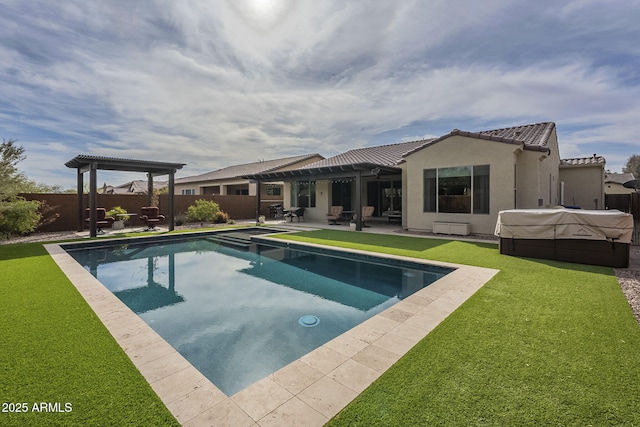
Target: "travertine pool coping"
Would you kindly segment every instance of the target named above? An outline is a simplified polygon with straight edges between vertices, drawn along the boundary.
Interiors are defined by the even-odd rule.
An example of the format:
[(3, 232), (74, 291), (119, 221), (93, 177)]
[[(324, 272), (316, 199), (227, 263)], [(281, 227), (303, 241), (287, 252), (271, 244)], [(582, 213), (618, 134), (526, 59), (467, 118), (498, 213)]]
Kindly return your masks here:
[[(77, 289), (177, 420), (185, 426), (321, 426), (336, 414), (496, 274), (498, 270), (374, 253), (379, 257), (457, 268), (453, 272), (410, 296), (263, 379), (229, 397), (224, 394), (160, 336), (57, 244), (47, 244), (47, 251)], [(339, 251), (344, 249), (328, 246), (308, 244), (312, 246)], [(346, 250), (351, 252), (372, 255), (366, 251)]]

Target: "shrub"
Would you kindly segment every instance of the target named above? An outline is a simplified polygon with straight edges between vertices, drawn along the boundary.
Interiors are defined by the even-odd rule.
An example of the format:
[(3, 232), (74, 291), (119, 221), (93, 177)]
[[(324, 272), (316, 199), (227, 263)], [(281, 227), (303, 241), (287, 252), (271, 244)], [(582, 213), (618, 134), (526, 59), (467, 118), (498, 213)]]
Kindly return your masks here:
[(175, 224), (176, 226), (180, 226), (186, 223), (188, 219), (186, 215), (182, 212), (175, 216)]
[(9, 238), (14, 235), (21, 235), (33, 232), (38, 226), (42, 216), (40, 212), (40, 202), (35, 200), (33, 201), (28, 201), (21, 197), (15, 197), (8, 200), (0, 201), (0, 238), (5, 239)]
[(216, 217), (214, 222), (217, 223), (228, 223), (230, 220), (229, 214), (223, 211), (219, 211), (218, 213), (217, 211)]
[(116, 215), (124, 215), (128, 213), (127, 210), (119, 206), (117, 206), (106, 212), (106, 216), (109, 217), (113, 218), (115, 220), (121, 220), (126, 221), (131, 217), (129, 216), (119, 216), (119, 217)]
[(187, 210), (187, 216), (189, 221), (198, 222), (213, 222), (216, 218), (216, 216), (220, 210), (218, 204), (212, 201), (208, 201), (203, 199), (195, 200), (195, 205), (189, 206)]

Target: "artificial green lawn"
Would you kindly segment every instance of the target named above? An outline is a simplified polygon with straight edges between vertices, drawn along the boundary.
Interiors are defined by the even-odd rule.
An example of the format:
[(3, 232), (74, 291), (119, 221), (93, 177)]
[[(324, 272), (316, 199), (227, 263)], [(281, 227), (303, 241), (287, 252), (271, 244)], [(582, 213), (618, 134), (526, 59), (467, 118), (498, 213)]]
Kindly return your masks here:
[[(129, 425), (154, 426), (179, 425), (77, 291), (49, 256), (42, 244), (14, 244), (0, 246), (0, 323), (2, 330), (0, 337), (0, 402), (3, 406), (0, 410), (13, 410), (8, 404), (27, 404), (28, 413), (0, 412), (0, 425), (33, 426), (50, 426), (54, 425), (117, 426)], [(41, 402), (48, 404), (46, 408), (62, 412), (34, 412), (34, 403), (38, 409)]]
[(585, 425), (640, 425), (640, 328), (610, 268), (501, 256), (496, 245), (452, 241), (324, 230), (285, 236), (289, 239), (500, 269), (498, 274), (331, 421), (329, 426), (449, 426), (494, 425), (498, 426)]
[[(499, 255), (496, 245), (419, 238), (397, 235), (380, 235), (326, 230), (285, 236), (290, 239), (501, 269), (497, 275), (329, 423), (333, 426), (494, 425), (640, 425), (640, 329), (610, 269), (547, 261), (521, 259)], [(0, 425), (177, 425), (175, 420), (40, 244), (0, 245), (0, 324), (4, 327), (0, 339), (0, 400), (7, 403), (71, 402), (72, 413), (0, 414)]]

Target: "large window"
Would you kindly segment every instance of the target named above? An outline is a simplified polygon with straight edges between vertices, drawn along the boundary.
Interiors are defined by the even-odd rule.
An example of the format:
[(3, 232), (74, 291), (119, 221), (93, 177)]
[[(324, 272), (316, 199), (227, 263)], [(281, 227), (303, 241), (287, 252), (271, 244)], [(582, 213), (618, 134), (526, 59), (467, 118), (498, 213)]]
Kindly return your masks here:
[(299, 181), (291, 183), (291, 201), (292, 207), (303, 207), (308, 208), (316, 206), (316, 185), (315, 181)]
[(424, 170), (424, 203), (423, 208), (424, 212), (460, 213), (489, 214), (489, 164), (479, 166), (465, 166)]

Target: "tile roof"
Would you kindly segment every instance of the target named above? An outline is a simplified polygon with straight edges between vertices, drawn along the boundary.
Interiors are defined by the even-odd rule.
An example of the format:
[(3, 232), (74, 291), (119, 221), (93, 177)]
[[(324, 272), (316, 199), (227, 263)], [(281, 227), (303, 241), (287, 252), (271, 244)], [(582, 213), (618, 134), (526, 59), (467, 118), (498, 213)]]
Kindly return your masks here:
[(632, 181), (635, 179), (633, 173), (607, 173), (605, 176), (605, 183), (613, 183), (624, 184), (625, 182)]
[(394, 167), (403, 160), (403, 155), (412, 150), (422, 145), (431, 140), (416, 141), (392, 144), (373, 147), (367, 147), (350, 150), (332, 157), (321, 160), (299, 168), (299, 169), (305, 169), (335, 167), (359, 164), (376, 165)]
[[(104, 194), (147, 194), (148, 190), (148, 180), (135, 180), (120, 185), (114, 186), (110, 186), (105, 184), (101, 189)], [(153, 187), (158, 190), (162, 189), (168, 185), (168, 181), (159, 181), (153, 180)]]
[(548, 141), (555, 128), (555, 122), (544, 122), (540, 123), (498, 129), (475, 132), (463, 131), (456, 129), (447, 134), (435, 139), (427, 141), (421, 146), (407, 153), (404, 157), (422, 149), (456, 135), (505, 143), (520, 145), (526, 150), (543, 151), (549, 152)]
[(606, 161), (604, 157), (595, 155), (588, 157), (576, 158), (560, 159), (560, 167), (582, 166), (605, 165)]
[(224, 180), (225, 179), (239, 178), (248, 175), (258, 174), (284, 168), (309, 159), (315, 156), (323, 157), (316, 153), (264, 161), (231, 166), (217, 170), (198, 175), (180, 178), (175, 180), (176, 184), (192, 182)]

